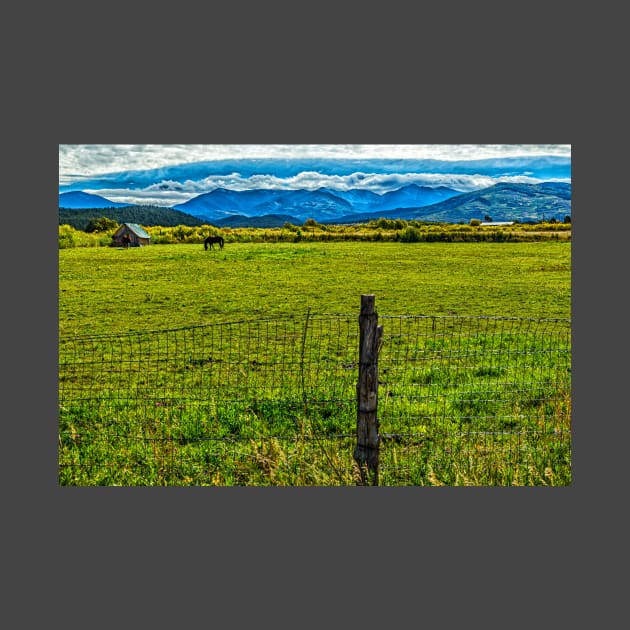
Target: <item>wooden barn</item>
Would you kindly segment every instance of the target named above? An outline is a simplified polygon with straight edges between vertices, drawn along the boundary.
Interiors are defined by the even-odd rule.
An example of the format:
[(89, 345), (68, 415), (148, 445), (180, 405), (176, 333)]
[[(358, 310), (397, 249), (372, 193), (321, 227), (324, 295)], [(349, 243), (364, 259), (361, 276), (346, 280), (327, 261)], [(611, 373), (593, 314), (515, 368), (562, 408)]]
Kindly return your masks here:
[(114, 234), (112, 238), (112, 246), (122, 247), (150, 245), (150, 236), (140, 225), (133, 223), (123, 223)]

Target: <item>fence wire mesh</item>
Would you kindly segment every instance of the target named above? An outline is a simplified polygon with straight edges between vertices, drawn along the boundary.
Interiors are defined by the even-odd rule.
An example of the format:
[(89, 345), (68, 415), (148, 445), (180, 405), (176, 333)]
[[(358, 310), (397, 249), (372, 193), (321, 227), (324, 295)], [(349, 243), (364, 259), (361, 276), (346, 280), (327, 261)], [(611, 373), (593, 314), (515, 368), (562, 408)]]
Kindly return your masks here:
[[(303, 317), (236, 321), (187, 328), (59, 339), (59, 482), (63, 485), (355, 485), (360, 477), (352, 455), (356, 439), (359, 326), (357, 315), (307, 316)], [(475, 317), (388, 316), (379, 318), (385, 329), (379, 358), (380, 484), (385, 485), (565, 485), (570, 483), (570, 321)]]
[(379, 414), (382, 441), (380, 474), (383, 484), (496, 485), (567, 485), (570, 481), (571, 396), (570, 325), (569, 320), (536, 320), (509, 318), (471, 317), (385, 317), (380, 319), (385, 331), (379, 361)]

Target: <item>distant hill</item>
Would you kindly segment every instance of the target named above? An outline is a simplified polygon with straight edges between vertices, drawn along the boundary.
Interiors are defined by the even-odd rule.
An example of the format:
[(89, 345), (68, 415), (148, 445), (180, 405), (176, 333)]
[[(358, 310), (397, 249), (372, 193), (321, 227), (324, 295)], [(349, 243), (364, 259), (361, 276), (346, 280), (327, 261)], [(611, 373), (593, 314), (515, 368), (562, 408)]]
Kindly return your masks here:
[(111, 207), (103, 208), (75, 209), (59, 208), (59, 225), (66, 224), (80, 230), (85, 230), (90, 220), (104, 217), (114, 220), (120, 224), (127, 222), (147, 226), (157, 226), (172, 227), (180, 225), (193, 226), (203, 225), (204, 221), (186, 214), (180, 211), (156, 206), (127, 206), (120, 208)]
[(214, 222), (235, 214), (252, 217), (274, 214), (289, 214), (303, 221), (309, 218), (334, 218), (352, 211), (352, 205), (344, 199), (326, 190), (321, 189), (317, 191), (303, 190), (277, 190), (261, 189), (242, 191), (217, 189), (211, 192), (200, 195), (184, 203), (172, 207), (203, 219)]
[(116, 202), (111, 201), (99, 195), (88, 193), (81, 191), (73, 191), (59, 194), (59, 208), (78, 209), (103, 208), (116, 208), (129, 206), (129, 204)]
[(522, 184), (502, 183), (477, 191), (456, 195), (446, 200), (419, 208), (398, 208), (384, 211), (353, 213), (339, 218), (338, 223), (352, 223), (365, 222), (382, 218), (454, 223), (467, 223), (472, 219), (484, 220), (487, 215), (495, 221), (514, 221), (523, 222), (554, 218), (560, 221), (571, 214), (571, 184), (566, 183), (546, 182), (539, 184)]
[(450, 199), (421, 208), (407, 214), (405, 218), (429, 221), (440, 221), (456, 223), (462, 221), (466, 223), (475, 218), (483, 220), (487, 214), (495, 221), (537, 221), (554, 218), (560, 221), (571, 214), (571, 183), (546, 182), (538, 184), (500, 183), (484, 189), (459, 195)]
[(242, 191), (219, 189), (198, 196), (184, 203), (172, 207), (209, 221), (215, 222), (235, 214), (251, 217), (257, 217), (273, 214), (289, 214), (300, 222), (312, 218), (319, 222), (332, 222), (357, 211), (368, 211), (373, 212), (406, 207), (417, 208), (458, 195), (461, 192), (445, 187), (429, 187), (412, 184), (382, 195), (368, 191), (355, 189), (340, 191), (324, 188), (313, 190), (277, 190), (261, 189)]
[(248, 217), (244, 215), (232, 215), (219, 220), (213, 221), (211, 224), (217, 227), (228, 227), (235, 228), (242, 227), (265, 228), (270, 228), (283, 227), (285, 223), (290, 223), (294, 225), (300, 225), (304, 222), (291, 215), (284, 215), (270, 214), (257, 217)]
[(375, 209), (384, 210), (390, 210), (399, 208), (418, 207), (427, 206), (460, 195), (462, 191), (458, 191), (443, 186), (437, 187), (420, 186), (412, 184), (393, 191), (383, 194), (381, 203), (377, 205)]
[(200, 218), (215, 221), (236, 214), (242, 214), (249, 217), (253, 214), (249, 209), (261, 203), (272, 201), (285, 192), (280, 190), (258, 190), (236, 191), (219, 188), (210, 192), (199, 195), (181, 204), (174, 205), (173, 208)]
[[(420, 186), (412, 184), (391, 192), (380, 194), (358, 189), (339, 191), (323, 188), (315, 190), (282, 190), (260, 189), (241, 191), (217, 189), (170, 208), (155, 206), (112, 206), (108, 200), (99, 198), (111, 205), (77, 209), (59, 207), (59, 222), (72, 225), (83, 230), (91, 219), (107, 217), (118, 222), (132, 222), (147, 226), (160, 225), (164, 226), (213, 224), (218, 227), (282, 227), (286, 222), (301, 226), (309, 218), (321, 223), (356, 223), (383, 218), (455, 223), (467, 223), (472, 219), (484, 220), (488, 215), (495, 221), (537, 221), (554, 218), (561, 221), (571, 214), (571, 184), (563, 182), (545, 182), (538, 184), (502, 183), (465, 194), (450, 188)], [(98, 196), (72, 192), (59, 195), (61, 201), (79, 204)]]

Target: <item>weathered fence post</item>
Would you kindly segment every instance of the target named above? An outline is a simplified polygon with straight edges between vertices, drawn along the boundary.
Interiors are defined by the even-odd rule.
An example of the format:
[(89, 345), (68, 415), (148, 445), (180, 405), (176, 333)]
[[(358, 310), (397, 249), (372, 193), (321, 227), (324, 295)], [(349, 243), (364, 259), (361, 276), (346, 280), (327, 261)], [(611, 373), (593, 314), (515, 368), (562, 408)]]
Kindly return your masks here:
[(360, 335), (359, 360), (359, 371), (357, 387), (357, 444), (354, 451), (354, 458), (359, 467), (362, 485), (378, 485), (379, 446), (380, 438), (378, 431), (379, 427), (377, 412), (378, 398), (378, 353), (383, 327), (378, 325), (378, 316), (374, 308), (375, 304), (375, 295), (361, 295), (361, 310), (359, 318)]

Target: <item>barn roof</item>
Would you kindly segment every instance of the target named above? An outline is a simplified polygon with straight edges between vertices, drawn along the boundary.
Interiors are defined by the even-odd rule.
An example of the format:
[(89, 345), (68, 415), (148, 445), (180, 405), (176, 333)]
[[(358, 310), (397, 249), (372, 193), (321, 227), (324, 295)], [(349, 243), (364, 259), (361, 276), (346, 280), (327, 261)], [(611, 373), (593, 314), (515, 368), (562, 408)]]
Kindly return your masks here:
[(150, 240), (150, 235), (139, 225), (135, 223), (126, 223), (123, 225), (125, 225), (139, 237), (144, 238), (149, 238)]

